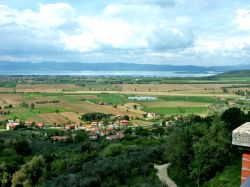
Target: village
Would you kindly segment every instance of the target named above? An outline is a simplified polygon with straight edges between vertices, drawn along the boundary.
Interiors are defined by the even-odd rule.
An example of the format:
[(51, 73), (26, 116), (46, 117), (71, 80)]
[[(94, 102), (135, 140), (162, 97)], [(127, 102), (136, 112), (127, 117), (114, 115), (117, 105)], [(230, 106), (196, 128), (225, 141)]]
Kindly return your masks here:
[[(32, 121), (30, 120), (22, 121), (18, 119), (12, 120), (7, 120), (6, 126), (6, 130), (9, 131), (14, 130), (37, 129), (43, 130), (44, 129), (55, 129), (69, 131), (73, 132), (80, 131), (85, 131), (88, 135), (90, 140), (97, 140), (99, 136), (100, 137), (104, 137), (108, 140), (113, 141), (111, 140), (116, 140), (124, 138), (124, 131), (129, 127), (133, 126), (133, 124), (129, 121), (129, 117), (127, 116), (123, 116), (117, 115), (112, 117), (110, 120), (104, 119), (105, 120), (93, 121), (84, 122), (77, 124), (69, 124), (65, 125), (65, 124), (58, 126), (59, 125), (55, 126), (54, 125), (39, 121)], [(55, 136), (51, 136), (50, 139), (54, 141), (65, 141), (70, 137), (66, 136), (61, 136), (57, 135)], [(147, 119), (154, 119), (159, 116), (154, 113), (147, 113)]]

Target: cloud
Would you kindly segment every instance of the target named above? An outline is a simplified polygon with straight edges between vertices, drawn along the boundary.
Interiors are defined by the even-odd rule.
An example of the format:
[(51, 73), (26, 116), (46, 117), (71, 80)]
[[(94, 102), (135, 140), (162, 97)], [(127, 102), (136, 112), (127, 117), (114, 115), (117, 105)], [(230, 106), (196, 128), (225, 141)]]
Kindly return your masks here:
[(121, 61), (143, 63), (195, 63), (200, 60), (206, 62), (210, 59), (215, 63), (221, 60), (230, 63), (237, 58), (242, 61), (249, 57), (250, 41), (250, 10), (242, 7), (250, 7), (239, 2), (235, 5), (232, 1), (225, 5), (226, 0), (195, 0), (191, 1), (185, 0), (128, 0), (99, 2), (98, 0), (89, 2), (92, 5), (85, 6), (84, 2), (67, 0), (63, 2), (36, 5), (32, 4), (33, 9), (26, 9), (15, 7), (4, 5), (0, 5), (0, 59), (21, 60), (26, 59), (36, 61), (42, 60), (71, 61), (86, 61), (91, 62), (98, 61)]
[(181, 31), (180, 29), (176, 28), (170, 28), (163, 26), (160, 27), (155, 29), (155, 30), (152, 34), (152, 35), (149, 39), (149, 46), (153, 49), (158, 51), (184, 48), (190, 47), (193, 44), (194, 40), (194, 36), (192, 32), (188, 30), (185, 30)]
[(17, 10), (4, 5), (0, 5), (0, 53), (3, 54), (31, 54), (29, 55), (38, 54), (36, 55), (59, 53), (59, 51), (63, 49), (59, 40), (59, 32), (65, 24), (71, 23), (74, 18), (75, 11), (71, 6), (65, 3), (58, 3), (54, 4), (39, 4), (39, 11), (35, 12), (29, 9), (26, 9), (22, 11)]
[(240, 30), (245, 31), (250, 31), (250, 10), (246, 9), (237, 9), (236, 12), (236, 17), (233, 22), (234, 23), (237, 25)]
[(0, 5), (0, 19), (1, 17), (0, 25), (11, 23), (16, 23), (17, 25), (26, 26), (33, 28), (40, 28), (57, 27), (71, 21), (74, 17), (75, 11), (69, 4), (63, 3), (56, 3), (54, 4), (40, 4), (39, 7), (39, 11), (37, 12), (31, 11), (33, 10), (28, 9), (21, 11), (15, 10), (17, 9), (12, 9), (4, 5)]
[(121, 1), (126, 4), (130, 4), (131, 6), (131, 4), (144, 5), (156, 5), (164, 7), (170, 6), (174, 6), (176, 2), (175, 0), (123, 0), (125, 1)]

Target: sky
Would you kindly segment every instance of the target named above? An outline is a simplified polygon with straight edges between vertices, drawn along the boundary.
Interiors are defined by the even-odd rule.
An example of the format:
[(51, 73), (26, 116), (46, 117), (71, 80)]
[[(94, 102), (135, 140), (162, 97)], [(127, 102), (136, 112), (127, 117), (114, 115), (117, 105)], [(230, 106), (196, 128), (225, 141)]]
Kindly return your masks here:
[(41, 62), (45, 61), (60, 62), (84, 62), (88, 63), (117, 62), (181, 65), (198, 65), (202, 66), (223, 65), (250, 64), (250, 0), (244, 0), (130, 0), (63, 0), (59, 1), (47, 0), (0, 0), (0, 61), (19, 62)]

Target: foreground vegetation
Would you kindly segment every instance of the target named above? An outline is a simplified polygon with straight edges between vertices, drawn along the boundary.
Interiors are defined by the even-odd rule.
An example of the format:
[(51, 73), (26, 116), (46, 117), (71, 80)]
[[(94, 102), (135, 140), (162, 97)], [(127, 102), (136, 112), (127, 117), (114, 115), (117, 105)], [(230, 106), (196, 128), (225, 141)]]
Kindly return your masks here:
[[(104, 137), (100, 137), (96, 140), (90, 140), (85, 131), (81, 130), (76, 131), (74, 130), (19, 128), (13, 131), (0, 131), (0, 185), (3, 186), (157, 186), (165, 186), (157, 177), (154, 164), (172, 163), (169, 169), (170, 175), (179, 186), (220, 186), (220, 184), (227, 184), (224, 186), (239, 186), (240, 164), (241, 157), (236, 148), (231, 146), (231, 134), (232, 130), (246, 121), (250, 121), (250, 112), (246, 113), (238, 108), (231, 108), (222, 113), (221, 115), (217, 114), (205, 117), (195, 116), (180, 117), (169, 125), (156, 125), (149, 128), (138, 127), (134, 128), (127, 128), (125, 132), (125, 138), (120, 140), (108, 141)], [(90, 120), (93, 118), (101, 118), (110, 117), (103, 114), (85, 115), (82, 117)], [(57, 135), (70, 137), (65, 141), (52, 141), (51, 137)], [(229, 179), (230, 175), (234, 177), (234, 180)], [(0, 125), (5, 126), (4, 121)]]

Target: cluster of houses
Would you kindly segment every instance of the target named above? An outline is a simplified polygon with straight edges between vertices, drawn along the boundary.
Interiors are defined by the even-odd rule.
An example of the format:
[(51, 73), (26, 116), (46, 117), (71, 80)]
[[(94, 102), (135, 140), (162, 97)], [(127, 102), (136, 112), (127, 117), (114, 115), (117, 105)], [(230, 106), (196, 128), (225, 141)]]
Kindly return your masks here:
[[(8, 120), (8, 123), (6, 125), (6, 130), (13, 130), (18, 126), (20, 125), (20, 120)], [(35, 122), (35, 123), (31, 121), (25, 121), (24, 126), (28, 127), (32, 127), (33, 125), (39, 128), (43, 128), (45, 124), (43, 123), (45, 122)]]
[(108, 125), (104, 125), (104, 123), (102, 122), (91, 122), (91, 124), (86, 125), (82, 126), (82, 130), (83, 129), (89, 134), (89, 138), (93, 140), (95, 140), (99, 137), (97, 136), (107, 136), (105, 137), (109, 140), (121, 139), (124, 137), (123, 130), (119, 130), (122, 129), (128, 125), (128, 121), (126, 120), (121, 120), (119, 124), (120, 125), (116, 124), (110, 122)]
[[(124, 130), (120, 130), (123, 129), (128, 125), (129, 121), (127, 120), (121, 120), (120, 119), (119, 124), (111, 123), (104, 125), (103, 121), (97, 122), (91, 122), (90, 124), (84, 125), (73, 125), (75, 124), (67, 125), (66, 124), (65, 129), (70, 130), (84, 130), (88, 133), (89, 137), (89, 139), (94, 140), (95, 140), (100, 136), (106, 136), (106, 139), (111, 140), (121, 139), (124, 138)], [(34, 127), (42, 128), (45, 126), (44, 122), (35, 122), (27, 120), (26, 122), (25, 120), (24, 126), (29, 127)], [(9, 130), (13, 130), (18, 126), (20, 125), (20, 120), (9, 120), (7, 124), (6, 125), (6, 129)], [(69, 137), (65, 136), (52, 136), (51, 139), (55, 141), (64, 141)]]

